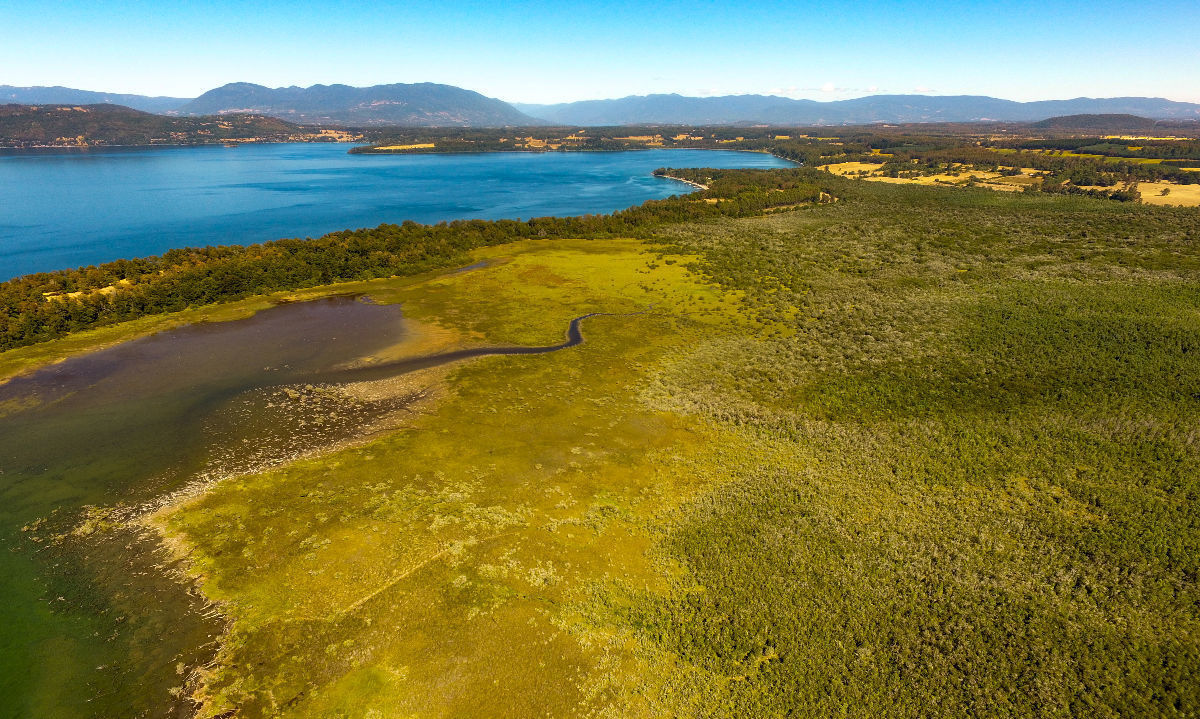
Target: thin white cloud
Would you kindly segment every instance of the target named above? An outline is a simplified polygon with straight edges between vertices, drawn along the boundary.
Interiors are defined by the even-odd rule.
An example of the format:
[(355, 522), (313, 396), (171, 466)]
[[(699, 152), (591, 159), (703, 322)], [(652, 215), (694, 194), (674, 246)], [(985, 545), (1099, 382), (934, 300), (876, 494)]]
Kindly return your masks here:
[(842, 99), (880, 93), (880, 88), (876, 85), (865, 87), (840, 87), (831, 82), (827, 82), (818, 87), (810, 87), (790, 86), (770, 88), (766, 93), (795, 99), (804, 98)]

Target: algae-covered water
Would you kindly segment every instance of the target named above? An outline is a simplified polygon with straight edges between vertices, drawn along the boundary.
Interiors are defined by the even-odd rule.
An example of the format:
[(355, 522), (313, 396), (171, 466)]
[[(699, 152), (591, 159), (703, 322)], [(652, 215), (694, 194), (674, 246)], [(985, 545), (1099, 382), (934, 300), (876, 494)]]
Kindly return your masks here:
[[(263, 461), (286, 459), (290, 452), (351, 437), (389, 408), (386, 403), (350, 403), (326, 396), (305, 381), (396, 343), (404, 332), (398, 307), (333, 298), (274, 307), (245, 320), (188, 326), (74, 358), (0, 386), (0, 642), (0, 717), (155, 717), (187, 714), (185, 683), (195, 667), (211, 658), (213, 640), (222, 628), (187, 587), (156, 566), (167, 557), (144, 550), (153, 544), (133, 530), (108, 527), (147, 501), (173, 491), (196, 476), (248, 469), (235, 463), (252, 456)], [(84, 507), (123, 507), (113, 517)]]

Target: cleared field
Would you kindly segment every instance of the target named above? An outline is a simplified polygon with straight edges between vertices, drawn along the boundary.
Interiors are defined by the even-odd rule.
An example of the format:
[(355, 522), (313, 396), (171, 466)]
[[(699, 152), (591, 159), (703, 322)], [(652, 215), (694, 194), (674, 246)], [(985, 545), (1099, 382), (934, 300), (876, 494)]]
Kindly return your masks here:
[[(1143, 182), (1138, 185), (1142, 203), (1153, 205), (1165, 205), (1191, 207), (1200, 206), (1200, 184), (1185, 185), (1165, 182)], [(1168, 191), (1166, 195), (1162, 194), (1164, 190)]]
[[(1193, 207), (1200, 206), (1200, 185), (1184, 185), (1162, 181), (1158, 182), (1143, 182), (1137, 183), (1136, 188), (1141, 194), (1140, 202), (1147, 205), (1185, 207)], [(1105, 191), (1114, 189), (1110, 187), (1098, 187), (1080, 186), (1086, 189)], [(1162, 194), (1163, 190), (1167, 190), (1167, 194)]]
[(823, 166), (820, 168), (840, 176), (852, 176), (864, 173), (872, 174), (877, 173), (882, 165), (878, 163), (852, 162), (842, 162)]
[(1022, 188), (1027, 185), (1036, 184), (1041, 181), (1037, 170), (1032, 168), (1021, 168), (1021, 174), (1008, 176), (1003, 176), (992, 178), (990, 182), (996, 184), (1009, 184), (1021, 186)]
[[(957, 174), (949, 174), (945, 173), (908, 178), (896, 177), (887, 177), (880, 174), (881, 165), (861, 162), (846, 162), (826, 165), (821, 168), (839, 176), (857, 179), (864, 179), (883, 183), (940, 186), (952, 185), (963, 186), (969, 184), (973, 176), (981, 187), (1002, 191), (1022, 191), (1026, 185), (1037, 183), (1038, 179), (1027, 174), (1012, 176), (1004, 176), (997, 172), (965, 170)], [(1025, 170), (1026, 174), (1036, 172), (1035, 170)]]
[(379, 151), (397, 151), (419, 149), (432, 149), (436, 147), (436, 143), (416, 143), (412, 144), (389, 145), (372, 148)]

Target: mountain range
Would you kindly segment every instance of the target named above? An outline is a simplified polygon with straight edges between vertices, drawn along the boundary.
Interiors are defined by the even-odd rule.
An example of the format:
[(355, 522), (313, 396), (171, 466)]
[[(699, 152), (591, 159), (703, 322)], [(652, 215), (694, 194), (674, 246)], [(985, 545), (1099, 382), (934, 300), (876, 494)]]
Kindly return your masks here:
[(360, 88), (343, 85), (315, 85), (307, 88), (291, 87), (273, 89), (250, 83), (231, 83), (208, 92), (176, 109), (175, 113), (183, 115), (210, 115), (234, 112), (264, 114), (303, 124), (366, 126), (471, 126), (486, 127), (541, 124), (539, 120), (522, 113), (507, 103), (469, 90), (435, 83), (393, 84)]
[(1155, 98), (1132, 97), (1099, 99), (1089, 98), (1027, 102), (1019, 102), (984, 96), (878, 95), (846, 100), (822, 102), (761, 95), (736, 95), (700, 98), (671, 94), (624, 97), (619, 99), (583, 101), (554, 105), (515, 104), (524, 113), (557, 124), (602, 125), (647, 124), (714, 125), (747, 123), (777, 125), (822, 125), (894, 123), (999, 121), (1004, 122), (1032, 122), (1056, 116), (1083, 114), (1128, 114), (1157, 119), (1200, 119), (1200, 105)]
[(766, 95), (734, 95), (715, 97), (692, 97), (663, 94), (547, 105), (510, 103), (457, 87), (433, 83), (391, 84), (360, 88), (337, 84), (274, 88), (248, 83), (231, 83), (207, 92), (194, 99), (101, 93), (60, 87), (0, 87), (0, 103), (43, 104), (118, 104), (149, 112), (188, 116), (239, 113), (267, 115), (302, 124), (347, 126), (472, 127), (531, 126), (545, 124), (593, 126), (648, 124), (684, 125), (761, 124), (781, 126), (980, 121), (1033, 122), (1056, 116), (1086, 114), (1128, 114), (1155, 119), (1200, 120), (1200, 104), (1141, 97), (1099, 98), (1020, 102), (984, 96), (877, 95), (853, 99), (823, 102)]

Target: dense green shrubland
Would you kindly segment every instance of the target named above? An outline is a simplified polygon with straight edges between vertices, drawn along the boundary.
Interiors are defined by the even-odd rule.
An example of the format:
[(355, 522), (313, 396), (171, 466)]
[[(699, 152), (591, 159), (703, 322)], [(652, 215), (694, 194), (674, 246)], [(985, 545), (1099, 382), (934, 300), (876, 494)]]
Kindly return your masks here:
[(834, 189), (841, 200), (818, 211), (669, 230), (669, 240), (682, 251), (703, 253), (700, 267), (723, 286), (741, 291), (760, 328), (756, 335), (718, 337), (667, 364), (645, 396), (654, 406), (710, 419), (750, 437), (762, 447), (762, 463), (724, 468), (731, 480), (677, 512), (663, 547), (689, 571), (672, 596), (641, 595), (621, 616), (647, 643), (689, 668), (667, 687), (696, 716), (1194, 716), (1200, 709), (1200, 530), (1200, 322), (1200, 213), (1074, 198), (859, 183)]

